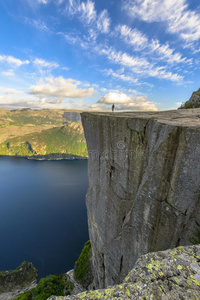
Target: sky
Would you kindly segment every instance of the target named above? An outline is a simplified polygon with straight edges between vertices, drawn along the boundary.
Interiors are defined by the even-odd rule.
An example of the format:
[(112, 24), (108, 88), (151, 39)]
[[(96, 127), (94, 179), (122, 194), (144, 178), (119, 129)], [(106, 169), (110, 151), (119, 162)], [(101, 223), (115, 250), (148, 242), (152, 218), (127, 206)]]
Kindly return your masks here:
[(0, 107), (9, 109), (29, 107), (33, 109), (42, 109), (47, 108), (101, 111), (111, 110), (111, 106), (115, 102), (115, 110), (132, 110), (130, 111), (147, 110), (155, 111), (175, 109), (190, 98), (191, 94), (200, 87), (200, 0), (73, 0), (0, 0)]

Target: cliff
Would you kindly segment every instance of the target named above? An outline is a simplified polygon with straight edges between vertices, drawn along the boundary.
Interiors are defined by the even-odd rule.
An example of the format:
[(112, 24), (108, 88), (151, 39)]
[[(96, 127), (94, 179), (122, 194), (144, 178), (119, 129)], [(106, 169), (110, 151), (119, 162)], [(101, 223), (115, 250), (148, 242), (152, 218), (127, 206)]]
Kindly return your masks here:
[(53, 296), (48, 299), (51, 300), (106, 300), (137, 300), (149, 299), (158, 300), (166, 300), (179, 299), (186, 300), (199, 299), (200, 291), (200, 245), (198, 246), (181, 247), (171, 250), (147, 254), (138, 259), (134, 268), (120, 285), (117, 285), (104, 289), (82, 293), (77, 295), (64, 297), (57, 297)]
[(32, 263), (24, 261), (17, 269), (13, 270), (5, 271), (1, 271), (0, 274), (0, 300), (4, 300), (15, 299), (17, 295), (27, 291), (35, 287), (36, 286), (37, 270), (33, 267)]
[(200, 109), (150, 113), (82, 113), (82, 120), (89, 153), (89, 187), (86, 199), (90, 240), (91, 240), (94, 283), (95, 288), (102, 288), (122, 282), (133, 267), (138, 257), (150, 252), (163, 250), (189, 244), (189, 239), (193, 234), (194, 228), (200, 227)]

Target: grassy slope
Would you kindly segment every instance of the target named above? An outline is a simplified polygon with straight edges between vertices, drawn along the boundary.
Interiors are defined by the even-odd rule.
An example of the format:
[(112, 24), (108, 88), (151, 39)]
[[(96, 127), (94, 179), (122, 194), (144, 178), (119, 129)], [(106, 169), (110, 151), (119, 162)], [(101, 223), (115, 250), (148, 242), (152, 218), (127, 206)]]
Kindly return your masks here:
[(38, 111), (28, 110), (20, 110), (12, 111), (0, 109), (0, 155), (23, 156), (47, 156), (48, 158), (59, 157), (70, 157), (72, 156), (87, 157), (87, 149), (82, 126), (81, 121), (73, 121), (77, 119), (65, 110), (42, 110)]

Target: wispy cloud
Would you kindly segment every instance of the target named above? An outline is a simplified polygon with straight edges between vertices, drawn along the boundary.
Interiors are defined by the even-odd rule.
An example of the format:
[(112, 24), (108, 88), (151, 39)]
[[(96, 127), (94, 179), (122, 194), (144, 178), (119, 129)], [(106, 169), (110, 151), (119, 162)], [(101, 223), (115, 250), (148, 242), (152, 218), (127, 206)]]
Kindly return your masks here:
[(39, 67), (50, 68), (55, 68), (60, 67), (58, 66), (60, 65), (55, 62), (49, 62), (45, 60), (37, 58), (32, 62)]
[(196, 41), (200, 39), (200, 15), (196, 12), (189, 9), (188, 3), (184, 0), (175, 0), (177, 1), (169, 0), (147, 0), (143, 1), (139, 0), (132, 0), (127, 3), (125, 3), (124, 7), (128, 12), (131, 16), (139, 18), (146, 22), (164, 22), (169, 33), (177, 34), (184, 40), (188, 42)]
[[(115, 30), (126, 43), (132, 47), (134, 51), (138, 51), (145, 50), (148, 56), (150, 51), (152, 56), (153, 53), (157, 59), (163, 60), (168, 62), (169, 63), (191, 63), (191, 60), (188, 60), (179, 53), (170, 47), (168, 43), (162, 44), (161, 45), (159, 41), (160, 40), (156, 39), (149, 40), (145, 34), (144, 34), (140, 31), (136, 29), (132, 29), (126, 25), (118, 25)], [(145, 56), (145, 51), (144, 54)]]
[(42, 21), (39, 19), (33, 19), (25, 17), (23, 18), (21, 18), (24, 23), (32, 26), (41, 31), (48, 32), (50, 32), (50, 30), (47, 25), (46, 25), (44, 21)]
[(36, 83), (38, 84), (29, 87), (30, 94), (34, 95), (40, 98), (45, 98), (43, 97), (52, 98), (61, 98), (59, 97), (68, 98), (77, 98), (88, 97), (94, 94), (95, 93), (95, 89), (94, 88), (90, 88), (86, 89), (78, 88), (77, 87), (80, 83), (75, 80), (71, 79), (66, 79), (61, 76), (56, 78), (53, 77), (45, 78), (45, 80), (41, 79)]
[(135, 76), (129, 76), (122, 73), (116, 72), (111, 69), (106, 69), (102, 71), (104, 72), (103, 73), (107, 75), (105, 76), (110, 76), (110, 75), (115, 78), (119, 79), (123, 81), (135, 83), (139, 82), (138, 81), (138, 79), (136, 78), (133, 77)]
[(117, 32), (119, 32), (120, 36), (124, 39), (126, 43), (132, 45), (130, 46), (134, 46), (134, 50), (139, 50), (143, 49), (147, 47), (148, 39), (145, 34), (144, 34), (137, 29), (132, 29), (126, 25), (118, 25), (115, 30)]
[(105, 9), (98, 14), (95, 8), (95, 4), (92, 0), (87, 0), (87, 2), (85, 2), (78, 0), (69, 0), (67, 7), (67, 12), (68, 10), (69, 15), (73, 16), (77, 15), (80, 19), (85, 25), (92, 25), (94, 31), (94, 26), (101, 32), (106, 33), (110, 32), (109, 31), (110, 23), (110, 18), (109, 18), (107, 10)]
[(100, 14), (97, 20), (97, 28), (102, 32), (107, 33), (109, 32), (110, 24), (110, 17), (109, 19), (107, 10), (103, 10)]
[(149, 62), (146, 58), (142, 57), (132, 56), (127, 53), (123, 52), (119, 52), (112, 48), (107, 47), (107, 48), (96, 46), (95, 49), (98, 54), (105, 55), (110, 61), (118, 64), (125, 67), (129, 68), (132, 72), (137, 74), (141, 76), (149, 76), (158, 78), (163, 79), (172, 80), (170, 81), (180, 82), (183, 78), (184, 77), (176, 73), (172, 73), (171, 71), (167, 71), (167, 68), (164, 66), (157, 66), (153, 63)]
[(23, 61), (19, 59), (12, 56), (0, 55), (0, 63), (6, 63), (14, 67), (20, 67), (22, 65), (31, 63), (27, 60)]
[(87, 2), (81, 2), (78, 0), (69, 0), (69, 4), (67, 8), (70, 15), (74, 15), (78, 14), (81, 19), (88, 24), (95, 20), (96, 20), (96, 14), (94, 2), (87, 0)]
[(179, 53), (174, 51), (176, 50), (171, 48), (170, 47), (168, 43), (166, 43), (162, 45), (160, 43), (157, 39), (153, 39), (148, 46), (148, 48), (163, 60), (165, 60), (169, 63), (171, 64), (178, 63), (192, 63), (192, 59), (189, 60), (184, 57)]
[[(146, 49), (144, 44), (143, 47), (147, 50), (143, 54), (142, 50), (138, 55), (135, 54), (131, 55), (126, 52), (118, 51), (113, 47), (106, 46), (102, 44), (98, 44), (95, 39), (91, 41), (78, 35), (62, 34), (68, 43), (76, 44), (83, 49), (91, 51), (98, 55), (104, 56), (112, 63), (117, 64), (126, 69), (126, 75), (115, 72), (111, 69), (107, 69), (107, 75), (129, 82), (136, 82), (135, 77), (152, 77), (169, 80), (175, 82), (182, 82), (183, 76), (170, 70), (170, 64), (174, 69), (174, 63), (186, 62), (191, 64), (192, 60), (187, 60), (178, 53), (173, 53), (173, 49), (172, 49), (167, 45), (160, 45), (158, 41), (154, 40), (151, 41), (151, 44), (146, 42)], [(160, 60), (164, 60), (167, 64), (159, 66), (158, 64)], [(148, 42), (148, 39), (144, 36), (144, 40)], [(154, 52), (156, 52), (156, 56), (152, 57)], [(129, 75), (127, 75), (127, 68), (129, 71)]]
[(49, 0), (35, 0), (40, 4), (45, 4), (49, 3)]
[(78, 35), (77, 34), (73, 34), (69, 33), (69, 34), (60, 33), (58, 34), (62, 34), (64, 38), (68, 43), (72, 44), (76, 44), (80, 46), (81, 48), (86, 49), (90, 48), (90, 44), (91, 45), (88, 41), (88, 40), (82, 38)]
[(10, 69), (9, 70), (3, 71), (0, 73), (4, 76), (9, 77), (14, 77), (15, 75), (14, 70)]

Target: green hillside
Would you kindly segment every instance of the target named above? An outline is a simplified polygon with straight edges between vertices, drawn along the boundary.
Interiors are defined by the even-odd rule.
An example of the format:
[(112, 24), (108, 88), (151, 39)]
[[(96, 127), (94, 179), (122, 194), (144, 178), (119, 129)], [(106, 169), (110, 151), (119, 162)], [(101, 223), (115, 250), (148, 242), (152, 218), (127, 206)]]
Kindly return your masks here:
[(80, 115), (76, 112), (72, 112), (64, 110), (44, 110), (36, 111), (28, 109), (11, 111), (0, 109), (0, 155), (17, 156), (23, 156), (35, 158), (46, 158), (51, 159), (56, 158), (87, 157), (87, 148), (82, 126), (80, 119)]

